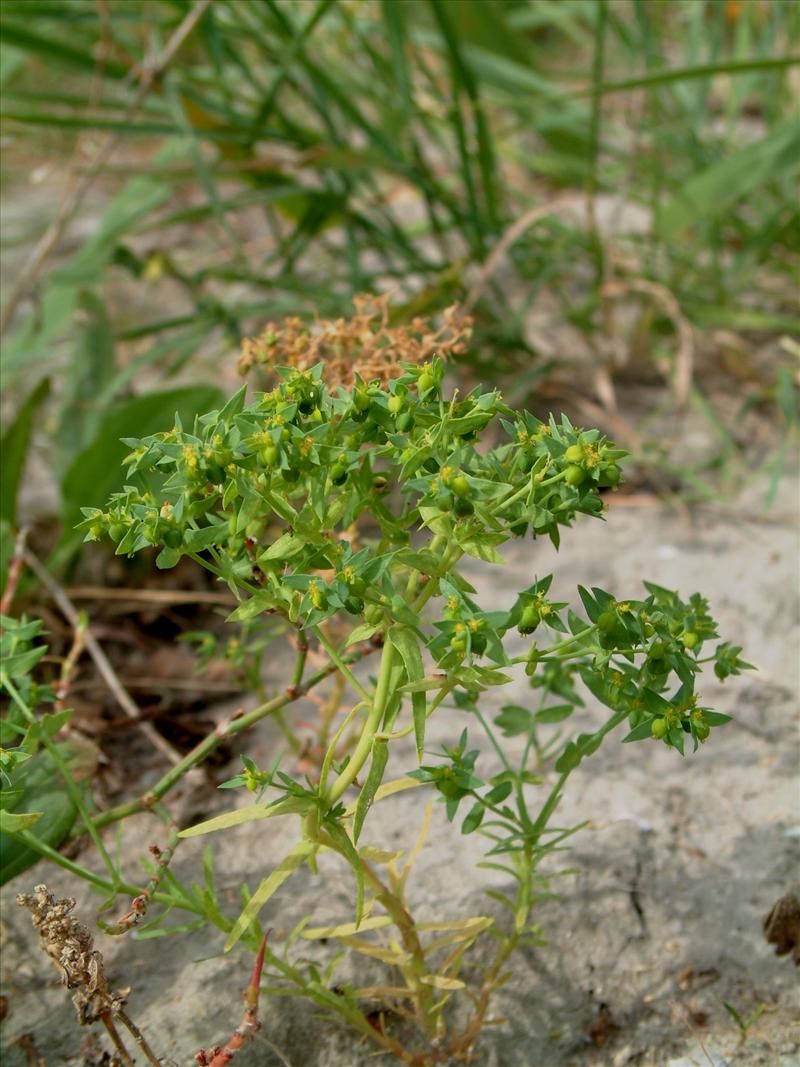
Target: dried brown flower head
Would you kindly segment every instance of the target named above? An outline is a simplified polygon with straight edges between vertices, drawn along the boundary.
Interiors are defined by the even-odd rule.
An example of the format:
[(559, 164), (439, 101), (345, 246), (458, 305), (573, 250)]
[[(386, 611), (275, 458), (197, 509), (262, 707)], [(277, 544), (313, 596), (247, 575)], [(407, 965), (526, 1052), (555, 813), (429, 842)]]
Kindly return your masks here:
[(134, 1062), (127, 1050), (114, 1021), (122, 1022), (152, 1067), (160, 1067), (160, 1062), (139, 1029), (125, 1012), (124, 1007), (129, 990), (110, 991), (101, 953), (94, 948), (93, 937), (83, 924), (71, 915), (76, 903), (73, 898), (57, 899), (44, 884), (35, 886), (35, 895), (17, 894), (17, 904), (31, 911), (33, 924), (39, 931), (42, 949), (49, 955), (60, 974), (62, 983), (72, 991), (79, 1025), (89, 1025), (98, 1020), (104, 1025), (118, 1052), (108, 1060), (110, 1064), (119, 1063), (126, 1067), (134, 1067)]
[(46, 885), (36, 885), (35, 895), (17, 894), (17, 904), (31, 911), (33, 924), (39, 931), (42, 947), (52, 960), (60, 974), (62, 983), (74, 991), (73, 999), (81, 1026), (89, 1024), (108, 1012), (116, 1013), (125, 1002), (125, 992), (110, 992), (100, 952), (94, 949), (92, 935), (71, 913), (76, 904), (73, 898), (58, 900), (48, 892)]
[(381, 296), (362, 294), (354, 297), (355, 314), (347, 319), (325, 320), (320, 318), (310, 325), (293, 316), (284, 319), (282, 324), (270, 322), (257, 338), (245, 340), (239, 362), (239, 372), (245, 374), (257, 365), (268, 370), (283, 366), (305, 370), (321, 362), (325, 364), (324, 377), (329, 386), (352, 386), (356, 374), (366, 381), (378, 380), (383, 383), (402, 374), (402, 363), (422, 364), (436, 355), (445, 359), (464, 353), (472, 329), (472, 320), (453, 305), (442, 313), (442, 325), (437, 328), (427, 318), (419, 316), (404, 324), (390, 325), (389, 294)]

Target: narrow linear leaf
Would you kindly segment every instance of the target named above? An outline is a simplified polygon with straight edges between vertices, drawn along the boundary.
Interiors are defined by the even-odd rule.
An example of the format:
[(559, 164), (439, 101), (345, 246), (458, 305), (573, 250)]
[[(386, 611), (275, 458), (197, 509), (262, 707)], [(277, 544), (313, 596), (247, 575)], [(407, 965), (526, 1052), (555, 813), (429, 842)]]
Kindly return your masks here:
[[(414, 634), (407, 627), (393, 626), (388, 633), (389, 639), (400, 654), (405, 668), (409, 683), (420, 682), (424, 677), (424, 667), (418, 641)], [(414, 690), (412, 694), (412, 712), (418, 760), (421, 762), (423, 756), (427, 704), (424, 692)]]
[(381, 783), (388, 759), (388, 743), (384, 740), (374, 740), (370, 768), (367, 778), (358, 798), (353, 827), (353, 840), (357, 843), (366, 816), (373, 802), (376, 793)]
[(294, 847), (268, 877), (263, 880), (239, 916), (225, 944), (225, 952), (230, 951), (255, 920), (263, 907), (280, 887), (317, 847), (313, 842), (304, 840)]

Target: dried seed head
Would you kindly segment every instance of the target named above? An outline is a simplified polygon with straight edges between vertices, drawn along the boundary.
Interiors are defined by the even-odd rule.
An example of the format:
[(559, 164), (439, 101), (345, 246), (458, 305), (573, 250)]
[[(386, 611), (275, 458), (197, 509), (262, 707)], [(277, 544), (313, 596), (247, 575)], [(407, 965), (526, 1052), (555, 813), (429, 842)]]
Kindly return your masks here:
[(360, 295), (353, 298), (356, 313), (348, 319), (318, 320), (311, 327), (295, 317), (286, 318), (281, 325), (271, 322), (258, 337), (245, 340), (239, 362), (240, 373), (244, 374), (257, 365), (269, 370), (283, 366), (305, 370), (321, 362), (325, 364), (324, 375), (327, 385), (352, 387), (357, 373), (366, 382), (377, 380), (385, 383), (404, 373), (403, 363), (423, 364), (436, 356), (446, 359), (463, 354), (472, 331), (472, 320), (456, 306), (443, 310), (441, 326), (437, 327), (424, 317), (416, 317), (409, 323), (390, 326), (389, 293), (382, 296)]
[(88, 1025), (107, 1013), (116, 1014), (125, 1002), (127, 991), (109, 991), (101, 953), (94, 949), (92, 935), (71, 913), (76, 904), (73, 898), (58, 900), (48, 890), (44, 884), (35, 886), (35, 895), (17, 894), (16, 902), (31, 912), (33, 924), (39, 931), (42, 948), (51, 959), (59, 972), (63, 984), (73, 991), (73, 1000), (80, 1025)]

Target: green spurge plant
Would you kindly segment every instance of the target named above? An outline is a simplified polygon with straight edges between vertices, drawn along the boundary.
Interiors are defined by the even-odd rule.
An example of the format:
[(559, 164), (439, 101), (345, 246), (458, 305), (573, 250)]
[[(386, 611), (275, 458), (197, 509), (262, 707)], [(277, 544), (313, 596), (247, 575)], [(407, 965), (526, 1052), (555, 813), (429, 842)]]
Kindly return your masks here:
[[(459, 564), (468, 555), (502, 567), (501, 545), (512, 538), (546, 535), (556, 544), (578, 514), (599, 517), (605, 508), (600, 491), (617, 487), (624, 453), (595, 430), (578, 430), (566, 419), (545, 421), (507, 408), (498, 392), (442, 395), (443, 364), (436, 359), (385, 384), (357, 379), (351, 389), (325, 387), (321, 368), (282, 371), (276, 387), (246, 403), (244, 388), (221, 409), (196, 418), (195, 424), (129, 442), (128, 487), (103, 510), (85, 509), (86, 538), (112, 537), (122, 555), (156, 545), (159, 567), (173, 567), (184, 554), (215, 574), (241, 601), (230, 619), (244, 623), (277, 615), (297, 636), (297, 661), (283, 692), (240, 719), (226, 733), (240, 732), (266, 714), (279, 714), (324, 677), (336, 676), (340, 700), (351, 691), (352, 706), (336, 704), (315, 771), (301, 778), (243, 757), (243, 772), (224, 784), (253, 791), (254, 803), (181, 831), (184, 839), (256, 820), (297, 818), (298, 842), (252, 893), (243, 889), (243, 908), (234, 922), (221, 914), (208, 867), (206, 888), (185, 889), (172, 875), (151, 893), (155, 902), (195, 913), (189, 928), (210, 921), (227, 932), (227, 949), (243, 938), (254, 949), (262, 937), (258, 915), (285, 881), (324, 850), (336, 854), (353, 870), (354, 900), (349, 921), (296, 929), (283, 954), (265, 949), (271, 992), (305, 995), (408, 1064), (420, 1065), (467, 1057), (487, 1018), (491, 993), (506, 978), (505, 962), (519, 944), (539, 941), (531, 910), (548, 882), (541, 863), (574, 831), (550, 826), (567, 778), (617, 727), (628, 726), (623, 741), (661, 743), (684, 755), (729, 718), (699, 705), (694, 683), (704, 661), (723, 679), (747, 666), (728, 642), (708, 650), (718, 633), (705, 601), (647, 583), (643, 599), (620, 601), (604, 589), (579, 587), (583, 615), (552, 597), (550, 575), (519, 591), (505, 610), (483, 610)], [(488, 842), (487, 864), (513, 883), (513, 893), (492, 893), (511, 914), (465, 1012), (452, 1012), (466, 950), (493, 922), (486, 916), (447, 916), (436, 922), (415, 923), (406, 900), (406, 880), (418, 847), (402, 865), (399, 854), (367, 846), (360, 840), (372, 806), (401, 790), (430, 787), (440, 796), (449, 821), (462, 816), (461, 833), (481, 833)], [(298, 939), (333, 938), (398, 970), (401, 979), (366, 990), (332, 983), (333, 970), (290, 954)], [(485, 733), (502, 769), (485, 781), (466, 729), (436, 756), (426, 750), (426, 723), (448, 701)], [(172, 786), (213, 748), (213, 738), (201, 744), (141, 800), (92, 817), (95, 828), (160, 802)], [(483, 693), (507, 685), (513, 664), (522, 665), (538, 695), (534, 710), (507, 704), (490, 724)], [(541, 739), (549, 724), (563, 724), (582, 702), (580, 682), (609, 712), (593, 731)], [(427, 1040), (403, 1038), (361, 1006), (364, 995), (378, 996), (420, 1027)], [(418, 764), (389, 779), (390, 751), (413, 734)], [(518, 762), (505, 752), (500, 734), (527, 738)], [(356, 664), (370, 654), (380, 655), (375, 678), (365, 677)], [(319, 647), (326, 665), (307, 675), (308, 647)], [(94, 878), (113, 894), (127, 887)]]

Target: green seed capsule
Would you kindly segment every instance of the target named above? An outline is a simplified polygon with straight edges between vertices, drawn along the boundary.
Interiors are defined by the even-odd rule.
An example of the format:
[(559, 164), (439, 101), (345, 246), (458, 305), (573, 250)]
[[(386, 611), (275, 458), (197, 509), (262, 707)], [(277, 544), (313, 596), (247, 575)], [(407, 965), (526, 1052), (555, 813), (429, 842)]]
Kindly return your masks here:
[(456, 497), (454, 503), (454, 512), (459, 517), (468, 517), (474, 513), (474, 506), (471, 501), (462, 497)]
[(696, 647), (700, 639), (698, 634), (694, 631), (689, 630), (684, 633), (681, 639), (684, 646), (687, 650), (691, 650)]
[(265, 446), (261, 449), (259, 454), (262, 462), (265, 466), (272, 467), (278, 463), (280, 455), (280, 451), (275, 444)]
[(586, 472), (580, 467), (576, 465), (571, 465), (566, 469), (565, 480), (568, 485), (575, 487), (579, 486), (586, 479)]
[(347, 612), (352, 615), (361, 615), (364, 610), (364, 602), (362, 598), (357, 596), (348, 596), (344, 602), (344, 606)]
[(388, 404), (388, 408), (391, 413), (397, 415), (404, 409), (404, 401), (402, 397), (398, 395), (393, 395), (389, 397)]
[(585, 456), (584, 450), (582, 446), (576, 444), (567, 448), (564, 454), (564, 457), (568, 463), (575, 464), (579, 464), (584, 460)]
[(521, 634), (526, 635), (533, 633), (538, 626), (541, 620), (540, 611), (532, 604), (527, 604), (523, 611), (518, 624), (518, 629)]
[(423, 372), (418, 379), (418, 387), (420, 394), (423, 394), (435, 387), (435, 381), (434, 376), (427, 372)]
[(411, 430), (414, 424), (414, 417), (412, 413), (408, 411), (404, 411), (396, 418), (396, 427), (399, 432), (405, 433)]
[(667, 732), (668, 726), (666, 719), (662, 717), (653, 720), (651, 726), (651, 731), (654, 738), (659, 739), (663, 739)]
[(166, 546), (173, 549), (176, 549), (181, 546), (183, 539), (182, 531), (176, 528), (167, 528), (163, 534), (163, 541)]
[(281, 471), (281, 475), (284, 481), (289, 484), (293, 484), (299, 481), (300, 477), (300, 473), (299, 469), (290, 467)]
[(472, 653), (478, 656), (482, 656), (485, 652), (487, 647), (487, 639), (485, 635), (480, 633), (473, 633), (470, 639)]
[(347, 468), (337, 463), (331, 470), (330, 474), (332, 483), (337, 486), (339, 486), (345, 483), (348, 477), (348, 472)]
[(121, 523), (115, 522), (110, 525), (108, 529), (108, 533), (112, 540), (119, 542), (125, 535), (127, 531), (127, 527)]
[(706, 740), (710, 733), (710, 727), (705, 722), (700, 722), (694, 724), (694, 732), (696, 737), (702, 742)]
[(460, 474), (454, 477), (450, 483), (450, 487), (457, 496), (463, 498), (469, 496), (472, 490), (468, 480), (465, 476)]
[(597, 625), (600, 632), (608, 634), (612, 632), (617, 627), (618, 621), (615, 612), (609, 610), (602, 613), (597, 620)]

